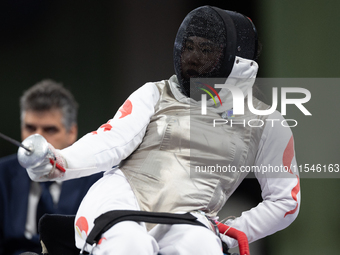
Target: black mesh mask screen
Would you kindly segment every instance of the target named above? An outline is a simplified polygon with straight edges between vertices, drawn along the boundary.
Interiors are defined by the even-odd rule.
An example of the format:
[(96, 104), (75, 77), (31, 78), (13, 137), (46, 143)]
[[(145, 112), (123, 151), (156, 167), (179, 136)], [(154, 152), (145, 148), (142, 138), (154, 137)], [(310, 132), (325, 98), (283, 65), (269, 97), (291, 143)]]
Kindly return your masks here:
[(247, 17), (239, 13), (230, 11), (224, 11), (230, 16), (233, 21), (235, 27), (237, 40), (236, 51), (236, 56), (242, 57), (247, 59), (256, 60), (257, 56), (257, 51), (258, 43), (257, 32), (255, 27), (251, 20)]
[[(251, 21), (241, 14), (223, 10), (215, 7), (203, 6), (192, 11), (185, 17), (177, 33), (174, 48), (174, 68), (183, 94), (194, 99), (199, 100), (201, 91), (198, 87), (190, 86), (190, 78), (228, 77), (232, 69), (236, 55), (247, 58), (252, 54), (251, 60), (254, 55), (254, 47), (248, 46), (249, 39), (255, 39), (246, 34), (254, 30)], [(240, 56), (238, 53), (249, 52)], [(238, 40), (243, 44), (238, 46)]]

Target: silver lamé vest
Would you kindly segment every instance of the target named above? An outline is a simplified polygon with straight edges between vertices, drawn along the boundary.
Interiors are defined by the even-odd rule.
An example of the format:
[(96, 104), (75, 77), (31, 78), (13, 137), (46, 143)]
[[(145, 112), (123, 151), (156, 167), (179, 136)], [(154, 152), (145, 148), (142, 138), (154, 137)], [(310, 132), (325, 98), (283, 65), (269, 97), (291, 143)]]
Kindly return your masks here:
[[(251, 113), (245, 103), (245, 114), (239, 117), (234, 117), (232, 122), (237, 123), (231, 127), (230, 123), (213, 126), (214, 119), (222, 119), (220, 115), (208, 110), (206, 115), (202, 115), (200, 107), (194, 107), (177, 101), (172, 94), (168, 81), (156, 83), (160, 93), (160, 98), (155, 108), (155, 113), (152, 117), (140, 146), (125, 160), (121, 163), (120, 168), (126, 176), (138, 200), (141, 210), (159, 212), (187, 212), (201, 210), (205, 212), (210, 216), (215, 216), (247, 174), (238, 171), (241, 166), (253, 165), (264, 126), (252, 128), (247, 125), (248, 120), (252, 120), (252, 126), (259, 119), (265, 120), (266, 116), (258, 116)], [(253, 104), (256, 109), (263, 110), (269, 107), (254, 97)]]

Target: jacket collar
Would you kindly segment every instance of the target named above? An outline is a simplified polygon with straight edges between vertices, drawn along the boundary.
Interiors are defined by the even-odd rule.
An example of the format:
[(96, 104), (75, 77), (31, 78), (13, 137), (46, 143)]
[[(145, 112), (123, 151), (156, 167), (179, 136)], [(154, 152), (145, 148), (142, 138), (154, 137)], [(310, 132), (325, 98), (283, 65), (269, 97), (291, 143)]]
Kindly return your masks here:
[[(226, 84), (234, 86), (240, 89), (243, 93), (246, 99), (248, 89), (253, 87), (256, 77), (258, 69), (258, 65), (255, 61), (243, 58), (236, 56), (232, 71), (225, 83)], [(221, 97), (222, 105), (219, 101), (215, 95), (215, 99), (217, 103), (216, 106), (213, 99), (211, 97), (207, 102), (207, 106), (211, 111), (219, 113), (232, 109), (233, 104), (232, 93), (227, 88), (222, 88), (219, 93), (220, 99)], [(170, 88), (175, 98), (180, 102), (187, 104), (196, 105), (200, 105), (201, 102), (187, 97), (181, 93), (180, 89), (176, 75), (173, 75), (169, 80)]]

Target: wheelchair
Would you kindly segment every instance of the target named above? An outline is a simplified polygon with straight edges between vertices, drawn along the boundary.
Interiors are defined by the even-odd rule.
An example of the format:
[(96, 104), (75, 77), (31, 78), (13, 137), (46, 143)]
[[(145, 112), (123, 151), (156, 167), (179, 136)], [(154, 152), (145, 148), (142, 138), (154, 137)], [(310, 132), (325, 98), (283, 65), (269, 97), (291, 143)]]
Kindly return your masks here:
[[(43, 255), (70, 255), (91, 254), (79, 249), (75, 246), (74, 239), (75, 232), (74, 227), (75, 215), (54, 215), (45, 214), (39, 221), (39, 231)], [(100, 239), (101, 235), (116, 223), (127, 220), (134, 221), (158, 224), (187, 224), (198, 225), (203, 227), (207, 227), (199, 222), (196, 217), (189, 213), (182, 214), (166, 213), (159, 213), (138, 211), (122, 210), (115, 210), (106, 213), (98, 217), (95, 221), (95, 226), (94, 227), (87, 237), (86, 242), (94, 247)], [(250, 255), (247, 236), (243, 232), (219, 222), (215, 221), (213, 224), (217, 232), (224, 234), (238, 241), (240, 255)], [(239, 254), (229, 254), (227, 245), (222, 241), (223, 251), (224, 255), (237, 255)], [(38, 255), (38, 254), (30, 252), (26, 252), (19, 255)]]

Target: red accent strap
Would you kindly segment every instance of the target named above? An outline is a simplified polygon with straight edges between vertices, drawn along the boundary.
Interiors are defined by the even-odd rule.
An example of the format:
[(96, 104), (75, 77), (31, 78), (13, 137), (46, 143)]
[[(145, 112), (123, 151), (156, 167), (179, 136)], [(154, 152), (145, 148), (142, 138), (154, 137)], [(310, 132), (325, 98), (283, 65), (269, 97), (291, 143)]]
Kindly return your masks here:
[(245, 233), (234, 228), (224, 224), (216, 221), (216, 223), (220, 233), (228, 236), (237, 240), (238, 242), (239, 249), (240, 253), (240, 255), (250, 255), (249, 246), (247, 237)]
[[(56, 168), (62, 172), (66, 172), (66, 170), (61, 166), (57, 163), (56, 164)], [(51, 164), (54, 165), (54, 160), (50, 158), (51, 159), (49, 159)]]

